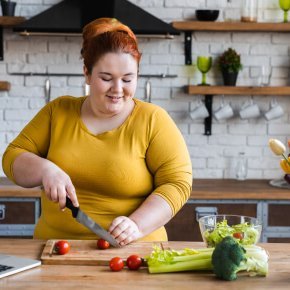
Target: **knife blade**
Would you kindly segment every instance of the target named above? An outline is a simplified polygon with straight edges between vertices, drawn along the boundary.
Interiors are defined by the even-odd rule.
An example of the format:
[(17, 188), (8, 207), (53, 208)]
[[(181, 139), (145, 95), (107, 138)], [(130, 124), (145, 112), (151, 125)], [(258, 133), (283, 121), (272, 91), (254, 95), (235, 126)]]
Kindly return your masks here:
[(66, 207), (70, 209), (72, 213), (72, 216), (80, 223), (89, 229), (97, 235), (102, 238), (108, 242), (114, 247), (119, 248), (120, 246), (118, 242), (103, 228), (92, 219), (79, 208), (74, 206), (71, 201), (70, 198), (66, 197)]

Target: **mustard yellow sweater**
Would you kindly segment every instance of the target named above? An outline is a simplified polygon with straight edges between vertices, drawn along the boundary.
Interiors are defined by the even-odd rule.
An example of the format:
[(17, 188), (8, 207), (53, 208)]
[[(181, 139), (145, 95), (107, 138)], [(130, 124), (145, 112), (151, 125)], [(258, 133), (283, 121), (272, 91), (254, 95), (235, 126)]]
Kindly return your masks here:
[[(23, 152), (32, 152), (55, 163), (69, 175), (75, 187), (81, 209), (107, 229), (114, 218), (122, 215), (127, 216), (140, 206), (147, 196), (153, 193), (161, 196), (168, 202), (174, 214), (184, 205), (190, 195), (192, 180), (191, 162), (184, 139), (174, 123), (165, 110), (153, 104), (134, 99), (135, 105), (133, 112), (120, 127), (98, 135), (91, 134), (82, 121), (80, 115), (81, 107), (86, 97), (77, 98), (69, 96), (63, 96), (49, 103), (33, 118), (6, 150), (3, 157), (3, 170), (10, 179), (14, 181), (12, 166), (16, 157)], [(48, 200), (43, 192), (41, 199), (42, 208), (41, 216), (35, 229), (34, 237), (41, 239), (96, 239), (95, 235), (72, 218), (70, 210), (60, 211), (58, 205)], [(153, 241), (157, 240), (161, 241), (167, 239), (166, 230), (162, 227), (141, 240)]]

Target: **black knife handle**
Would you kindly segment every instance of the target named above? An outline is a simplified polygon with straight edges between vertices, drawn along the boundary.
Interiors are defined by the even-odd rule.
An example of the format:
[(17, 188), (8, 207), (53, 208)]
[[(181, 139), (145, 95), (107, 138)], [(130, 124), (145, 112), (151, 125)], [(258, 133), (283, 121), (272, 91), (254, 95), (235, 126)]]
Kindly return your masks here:
[(68, 197), (66, 197), (66, 207), (70, 209), (72, 213), (72, 215), (75, 219), (76, 218), (79, 210), (79, 207), (75, 207), (72, 202), (70, 198)]

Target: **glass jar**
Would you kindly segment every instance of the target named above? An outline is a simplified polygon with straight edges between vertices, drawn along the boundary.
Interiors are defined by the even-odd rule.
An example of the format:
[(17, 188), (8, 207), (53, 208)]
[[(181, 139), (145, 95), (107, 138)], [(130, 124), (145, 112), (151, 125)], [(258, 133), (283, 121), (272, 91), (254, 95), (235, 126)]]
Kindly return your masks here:
[(237, 163), (236, 170), (236, 179), (239, 180), (245, 180), (247, 176), (247, 161), (245, 157), (245, 153), (243, 152), (239, 152)]
[(257, 22), (258, 8), (258, 0), (242, 0), (241, 20), (243, 22)]

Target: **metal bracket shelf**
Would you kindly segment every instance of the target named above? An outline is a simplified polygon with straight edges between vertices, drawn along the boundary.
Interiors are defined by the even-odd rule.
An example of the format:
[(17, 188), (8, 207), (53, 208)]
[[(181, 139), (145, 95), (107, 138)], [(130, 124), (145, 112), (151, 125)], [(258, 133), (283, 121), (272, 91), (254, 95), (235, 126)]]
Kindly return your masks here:
[(211, 135), (212, 123), (212, 109), (213, 95), (205, 95), (205, 105), (209, 113), (209, 116), (204, 119), (205, 133), (203, 134), (209, 136)]
[(290, 32), (290, 23), (264, 23), (258, 22), (254, 23), (248, 22), (227, 22), (199, 21), (174, 21), (172, 24), (174, 28), (181, 31), (185, 33), (185, 65), (192, 65), (191, 58), (191, 50), (192, 32), (196, 31), (207, 32)]
[(3, 61), (4, 57), (3, 58), (4, 53), (3, 42), (3, 29), (4, 28), (0, 27), (0, 61)]
[(191, 65), (192, 63), (192, 56), (191, 52), (192, 48), (192, 31), (185, 31), (185, 39), (184, 43), (185, 57), (185, 64), (187, 65)]

